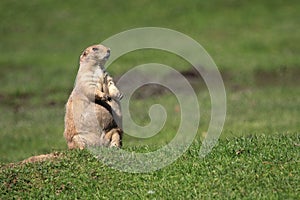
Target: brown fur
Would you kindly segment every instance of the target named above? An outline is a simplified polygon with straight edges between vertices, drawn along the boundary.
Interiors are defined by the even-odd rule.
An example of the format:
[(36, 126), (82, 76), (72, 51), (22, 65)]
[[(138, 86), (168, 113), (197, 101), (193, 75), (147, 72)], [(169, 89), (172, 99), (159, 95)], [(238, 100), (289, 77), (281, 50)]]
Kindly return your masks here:
[(55, 152), (56, 153), (44, 154), (36, 156), (33, 156), (22, 161), (21, 164), (30, 163), (37, 162), (41, 162), (49, 160), (53, 160), (59, 158), (62, 154)]
[[(120, 108), (118, 102), (121, 96), (119, 92), (113, 83), (112, 78), (108, 76), (104, 69), (104, 65), (109, 56), (110, 50), (102, 45), (94, 45), (88, 48), (80, 55), (80, 64), (74, 88), (70, 96), (66, 105), (65, 126), (64, 136), (67, 142), (69, 149), (78, 148), (82, 149), (91, 146), (112, 146), (121, 147), (121, 139), (123, 131), (118, 125), (114, 118), (114, 112), (120, 113)], [(110, 91), (116, 91), (116, 93), (109, 94)], [(104, 79), (110, 80), (106, 84)], [(107, 87), (107, 92), (103, 89)]]

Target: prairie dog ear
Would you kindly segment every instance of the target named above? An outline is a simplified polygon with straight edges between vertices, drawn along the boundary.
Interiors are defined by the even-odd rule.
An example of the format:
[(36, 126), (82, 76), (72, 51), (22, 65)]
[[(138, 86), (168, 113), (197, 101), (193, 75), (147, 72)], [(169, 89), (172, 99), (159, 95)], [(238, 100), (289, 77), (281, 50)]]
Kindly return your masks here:
[(88, 55), (89, 51), (87, 50), (86, 50), (81, 54), (80, 58), (80, 62), (82, 62), (84, 58)]

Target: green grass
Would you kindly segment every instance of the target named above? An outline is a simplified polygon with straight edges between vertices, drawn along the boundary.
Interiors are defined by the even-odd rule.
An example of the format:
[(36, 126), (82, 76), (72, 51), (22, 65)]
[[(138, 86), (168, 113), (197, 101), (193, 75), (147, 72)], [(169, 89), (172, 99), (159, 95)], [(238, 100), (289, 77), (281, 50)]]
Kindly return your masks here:
[[(201, 160), (198, 155), (200, 144), (196, 141), (186, 153), (170, 166), (157, 171), (145, 174), (136, 174), (120, 172), (104, 165), (96, 159), (87, 151), (65, 151), (59, 160), (37, 164), (17, 165), (12, 168), (3, 166), (0, 170), (0, 183), (2, 198), (34, 198), (39, 197), (55, 199), (73, 199), (77, 198), (86, 199), (167, 199), (291, 199), (298, 199), (299, 190), (300, 144), (299, 134), (270, 135), (252, 136), (235, 138), (221, 141), (210, 155)], [(138, 148), (126, 149), (132, 151)]]
[[(207, 199), (213, 198), (222, 199), (297, 199), (299, 192), (299, 178), (300, 84), (299, 80), (300, 70), (300, 19), (300, 4), (293, 0), (257, 1), (220, 0), (206, 1), (151, 1), (147, 0), (135, 1), (96, 1), (90, 0), (70, 3), (56, 0), (31, 1), (1, 0), (0, 5), (1, 28), (0, 61), (0, 164), (0, 199), (36, 197), (62, 198), (97, 197), (117, 199), (118, 197), (139, 199), (143, 198), (172, 199), (194, 198)], [(148, 174), (130, 174), (116, 171), (95, 160), (88, 152), (68, 151), (63, 137), (64, 123), (64, 107), (73, 86), (78, 66), (78, 59), (82, 50), (91, 44), (98, 43), (117, 33), (133, 28), (154, 26), (174, 29), (190, 36), (199, 42), (213, 58), (222, 73), (227, 93), (227, 113), (225, 125), (218, 145), (203, 161), (198, 158), (200, 143), (206, 133), (210, 117), (210, 97), (202, 81), (197, 91), (201, 113), (200, 126), (194, 143), (185, 154), (170, 166)], [(168, 119), (165, 126), (159, 134), (149, 139), (138, 139), (125, 135), (124, 140), (124, 149), (135, 151), (145, 151), (158, 148), (171, 140), (178, 127), (180, 116), (177, 110), (178, 103), (173, 95), (169, 94), (158, 97), (143, 99), (132, 99), (131, 104), (133, 119), (139, 124), (143, 125), (149, 122), (148, 110), (153, 103), (161, 103), (168, 112)], [(157, 50), (141, 50), (124, 55), (110, 66), (108, 70), (113, 76), (120, 76), (136, 65), (155, 62), (165, 64), (181, 71), (187, 70), (192, 67), (185, 61), (175, 55)], [(53, 151), (63, 152), (63, 159), (39, 164), (17, 165), (13, 168), (6, 168), (8, 163), (20, 161), (30, 156)]]
[[(0, 61), (2, 65), (10, 63), (24, 65), (34, 68), (47, 68), (51, 67), (62, 68), (73, 75), (79, 54), (87, 45), (100, 42), (114, 34), (136, 27), (153, 26), (164, 27), (174, 29), (184, 33), (194, 38), (207, 49), (221, 69), (250, 70), (258, 68), (275, 69), (279, 66), (299, 66), (299, 34), (299, 5), (297, 1), (290, 0), (284, 2), (279, 0), (273, 1), (230, 1), (214, 0), (209, 2), (179, 1), (175, 3), (171, 1), (116, 1), (112, 2), (107, 0), (99, 1), (89, 0), (72, 4), (65, 2), (48, 0), (41, 2), (37, 0), (32, 0), (27, 2), (11, 1), (1, 1), (1, 32)], [(137, 61), (136, 55), (130, 58), (131, 62)], [(139, 12), (142, 8), (143, 13)]]

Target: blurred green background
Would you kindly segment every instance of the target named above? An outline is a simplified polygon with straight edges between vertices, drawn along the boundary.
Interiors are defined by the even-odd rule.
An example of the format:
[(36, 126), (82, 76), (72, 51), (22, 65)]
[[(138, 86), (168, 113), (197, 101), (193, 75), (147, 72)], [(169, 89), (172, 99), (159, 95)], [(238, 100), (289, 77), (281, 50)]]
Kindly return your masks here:
[[(64, 106), (73, 86), (78, 67), (78, 59), (82, 50), (92, 44), (98, 43), (119, 32), (134, 28), (152, 26), (170, 28), (188, 35), (200, 43), (214, 59), (224, 78), (227, 94), (227, 117), (222, 137), (256, 134), (291, 133), (299, 132), (300, 106), (300, 45), (300, 3), (295, 0), (254, 1), (224, 0), (200, 1), (187, 0), (183, 1), (152, 1), (148, 0), (132, 1), (109, 1), (105, 0), (97, 1), (88, 0), (84, 1), (30, 0), (26, 1), (2, 0), (0, 4), (1, 31), (0, 58), (0, 162), (18, 161), (29, 156), (67, 148), (63, 137), (64, 121)], [(159, 135), (148, 142), (124, 136), (124, 147), (155, 143), (166, 143), (176, 130), (179, 118), (176, 113), (176, 100), (170, 93), (156, 98), (137, 99), (132, 102), (137, 122), (142, 124), (149, 122), (148, 113), (149, 106), (158, 101), (166, 106), (169, 116), (173, 116)], [(110, 66), (109, 72), (117, 78), (136, 65), (151, 62), (163, 63), (180, 70), (187, 70), (191, 68), (186, 62), (174, 55), (153, 50), (134, 52), (124, 56)], [(198, 90), (200, 104), (203, 110), (198, 139), (204, 136), (210, 117), (210, 104), (209, 95), (205, 89)]]

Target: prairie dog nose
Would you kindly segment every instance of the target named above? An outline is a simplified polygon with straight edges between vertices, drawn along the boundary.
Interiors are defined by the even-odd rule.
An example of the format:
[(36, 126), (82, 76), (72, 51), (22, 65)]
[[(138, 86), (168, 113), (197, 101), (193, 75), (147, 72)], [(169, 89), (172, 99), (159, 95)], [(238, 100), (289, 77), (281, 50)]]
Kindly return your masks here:
[(107, 53), (111, 53), (109, 52), (111, 51), (109, 47), (107, 50)]

